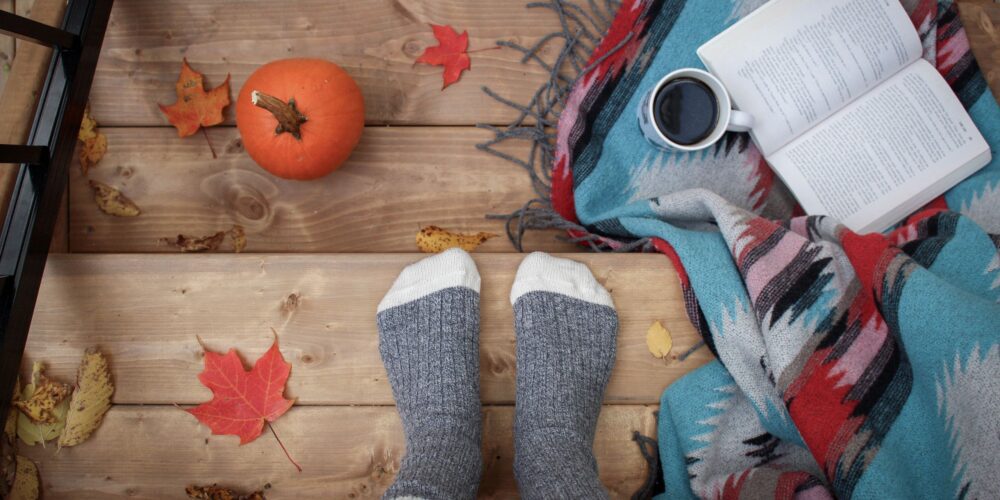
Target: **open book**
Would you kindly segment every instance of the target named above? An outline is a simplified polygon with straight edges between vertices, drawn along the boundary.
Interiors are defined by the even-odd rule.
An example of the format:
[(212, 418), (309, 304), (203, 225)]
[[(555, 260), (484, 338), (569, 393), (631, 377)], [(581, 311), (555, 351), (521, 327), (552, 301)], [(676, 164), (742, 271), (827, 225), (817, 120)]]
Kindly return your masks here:
[(921, 58), (923, 46), (899, 0), (773, 0), (699, 48), (698, 53), (705, 66), (725, 84), (736, 107), (753, 115), (756, 123), (751, 136), (769, 163), (789, 187), (808, 214), (833, 216), (857, 232), (882, 231), (989, 163), (991, 156), (987, 143), (948, 84), (932, 65)]

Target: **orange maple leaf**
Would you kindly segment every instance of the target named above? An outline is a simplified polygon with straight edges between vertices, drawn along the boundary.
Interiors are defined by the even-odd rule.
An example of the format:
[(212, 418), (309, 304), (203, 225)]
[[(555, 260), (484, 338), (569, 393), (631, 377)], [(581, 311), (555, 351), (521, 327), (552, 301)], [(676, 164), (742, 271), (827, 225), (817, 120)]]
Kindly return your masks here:
[(423, 54), (415, 62), (444, 66), (443, 79), (443, 90), (460, 79), (462, 72), (471, 68), (471, 62), (468, 52), (468, 32), (466, 31), (459, 36), (451, 26), (431, 25), (435, 37), (440, 45), (426, 48)]
[[(262, 433), (265, 423), (272, 422), (282, 415), (294, 404), (294, 400), (284, 398), (285, 385), (290, 374), (291, 366), (282, 356), (276, 338), (270, 349), (258, 359), (251, 370), (247, 371), (235, 349), (231, 349), (224, 355), (206, 350), (204, 359), (205, 367), (198, 380), (213, 392), (213, 399), (194, 408), (186, 410), (211, 429), (214, 435), (239, 435), (241, 445), (253, 441)], [(292, 459), (279, 439), (280, 444), (291, 462), (301, 471), (301, 467)]]
[(206, 92), (203, 75), (193, 70), (184, 58), (179, 78), (176, 84), (177, 102), (168, 106), (159, 103), (160, 109), (177, 129), (180, 137), (186, 137), (194, 134), (201, 128), (216, 125), (224, 121), (222, 110), (230, 104), (230, 74), (222, 84)]

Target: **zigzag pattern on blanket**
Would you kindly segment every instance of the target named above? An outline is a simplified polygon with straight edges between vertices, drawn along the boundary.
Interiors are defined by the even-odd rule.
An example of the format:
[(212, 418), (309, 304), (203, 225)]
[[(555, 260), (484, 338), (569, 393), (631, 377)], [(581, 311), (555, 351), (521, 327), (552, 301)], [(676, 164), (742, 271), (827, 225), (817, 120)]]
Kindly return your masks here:
[[(887, 235), (857, 236), (826, 217), (802, 217), (790, 195), (745, 137), (732, 136), (713, 150), (696, 155), (669, 155), (650, 149), (635, 130), (631, 102), (661, 75), (677, 67), (698, 65), (693, 49), (761, 4), (758, 0), (699, 2), (676, 0), (626, 0), (592, 56), (593, 68), (575, 83), (561, 115), (552, 167), (552, 206), (568, 221), (579, 224), (612, 250), (638, 238), (651, 238), (653, 248), (669, 256), (678, 270), (691, 319), (719, 360), (683, 378), (663, 393), (659, 438), (668, 498), (691, 496), (735, 498), (747, 493), (773, 492), (775, 498), (869, 496), (890, 491), (901, 497), (992, 497), (1000, 490), (1000, 478), (989, 472), (993, 450), (976, 436), (1000, 435), (1000, 425), (993, 416), (1000, 407), (998, 328), (1000, 324), (1000, 235), (1000, 196), (1000, 159), (993, 162)], [(1000, 150), (1000, 111), (973, 58), (955, 6), (950, 0), (903, 0), (924, 43), (925, 57), (936, 65), (967, 108), (995, 152)]]

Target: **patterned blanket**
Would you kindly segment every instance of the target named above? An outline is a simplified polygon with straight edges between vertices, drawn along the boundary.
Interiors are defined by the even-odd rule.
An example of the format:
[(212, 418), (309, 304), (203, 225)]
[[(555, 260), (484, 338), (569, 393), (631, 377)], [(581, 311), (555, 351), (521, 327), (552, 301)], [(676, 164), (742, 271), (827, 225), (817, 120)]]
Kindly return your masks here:
[[(902, 0), (925, 46), (925, 56), (944, 75), (985, 136), (994, 154), (993, 162), (887, 234), (857, 235), (827, 217), (806, 217), (745, 135), (732, 134), (708, 152), (686, 155), (665, 153), (647, 144), (636, 125), (636, 100), (663, 75), (678, 67), (701, 66), (694, 49), (762, 4), (762, 0), (625, 0), (602, 38), (594, 42), (588, 61), (569, 84), (554, 68), (555, 101), (563, 103), (553, 147), (535, 179), (552, 188), (548, 201), (558, 215), (543, 216), (530, 205), (514, 216), (530, 228), (532, 216), (547, 219), (533, 227), (563, 227), (576, 239), (603, 251), (646, 247), (666, 254), (678, 270), (690, 318), (718, 359), (671, 385), (662, 396), (658, 435), (666, 497), (781, 498), (1000, 498), (1000, 201), (1000, 111), (972, 55), (955, 6), (950, 0)], [(565, 2), (553, 1), (549, 6), (572, 20), (575, 11)], [(525, 110), (544, 124), (540, 95)]]

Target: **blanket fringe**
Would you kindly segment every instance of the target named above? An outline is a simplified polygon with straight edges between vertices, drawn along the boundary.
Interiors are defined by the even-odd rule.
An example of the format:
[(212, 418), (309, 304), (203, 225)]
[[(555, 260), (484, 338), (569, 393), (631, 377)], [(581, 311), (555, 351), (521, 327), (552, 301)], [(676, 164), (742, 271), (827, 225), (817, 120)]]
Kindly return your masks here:
[[(595, 252), (651, 250), (650, 242), (645, 239), (622, 243), (592, 234), (591, 230), (564, 218), (553, 209), (551, 202), (552, 174), (556, 143), (556, 127), (567, 97), (578, 80), (629, 41), (628, 37), (597, 60), (588, 62), (593, 51), (610, 26), (620, 4), (618, 0), (587, 0), (586, 8), (580, 3), (567, 0), (549, 0), (528, 3), (526, 8), (549, 9), (558, 16), (561, 29), (543, 37), (529, 47), (507, 41), (501, 41), (497, 44), (523, 53), (522, 64), (535, 63), (549, 73), (549, 80), (539, 87), (527, 104), (520, 104), (503, 97), (486, 86), (482, 90), (487, 96), (518, 111), (517, 117), (507, 126), (499, 127), (489, 124), (476, 124), (480, 128), (491, 131), (495, 137), (475, 146), (481, 150), (519, 166), (529, 174), (537, 197), (510, 214), (489, 214), (486, 218), (507, 220), (507, 236), (518, 251), (524, 252), (523, 240), (526, 230), (557, 229), (566, 231), (569, 236), (562, 239), (586, 246)], [(499, 150), (495, 146), (510, 140), (526, 140), (531, 144), (527, 157), (521, 158)], [(539, 56), (540, 50), (561, 41), (562, 45), (554, 62), (548, 63)]]

